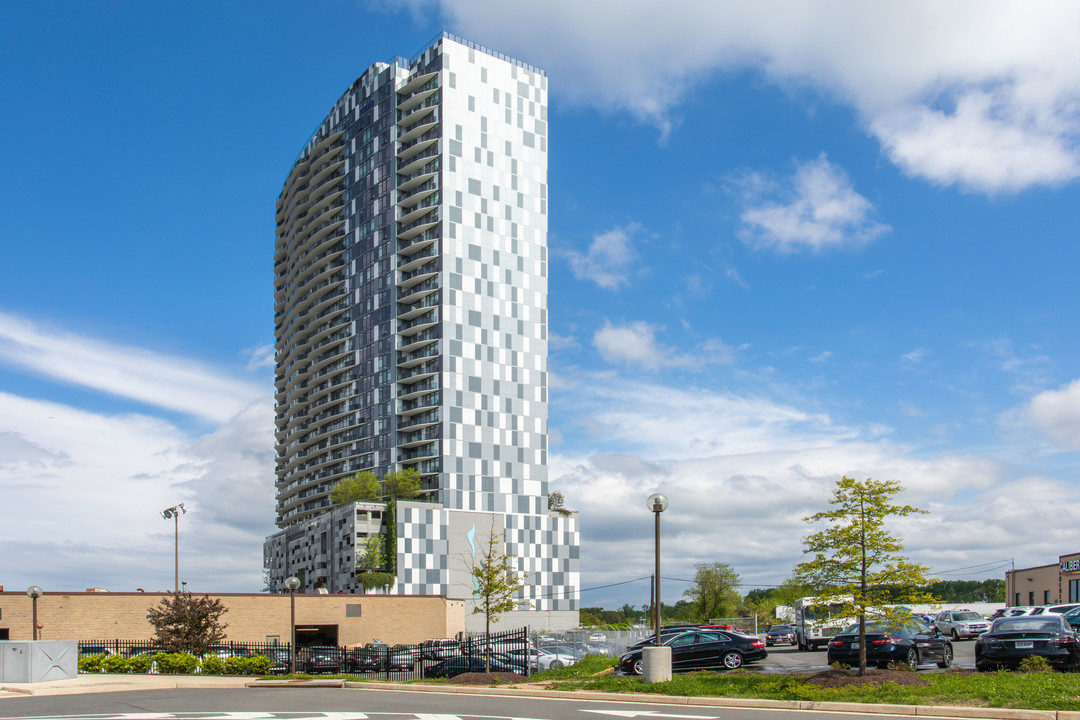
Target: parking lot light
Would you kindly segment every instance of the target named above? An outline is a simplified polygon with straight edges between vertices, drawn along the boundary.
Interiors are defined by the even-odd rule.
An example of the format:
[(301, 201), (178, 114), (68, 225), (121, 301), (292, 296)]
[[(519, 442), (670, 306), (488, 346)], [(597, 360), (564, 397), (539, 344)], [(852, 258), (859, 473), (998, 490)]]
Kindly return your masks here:
[(291, 675), (295, 675), (296, 642), (295, 603), (295, 592), (300, 586), (300, 579), (295, 576), (291, 576), (285, 579), (285, 587), (289, 590), (290, 596), (290, 638), (289, 669)]
[(38, 599), (43, 595), (43, 590), (40, 586), (32, 585), (27, 590), (27, 595), (32, 599), (32, 640), (38, 641), (38, 624), (37, 603)]

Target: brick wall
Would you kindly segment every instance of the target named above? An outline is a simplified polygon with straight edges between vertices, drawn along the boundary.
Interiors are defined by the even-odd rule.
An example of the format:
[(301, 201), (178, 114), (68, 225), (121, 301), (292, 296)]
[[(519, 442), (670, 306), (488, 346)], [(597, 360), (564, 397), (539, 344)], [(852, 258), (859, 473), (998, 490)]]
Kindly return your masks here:
[[(298, 627), (317, 626), (336, 626), (339, 645), (358, 645), (377, 638), (388, 643), (418, 643), (426, 639), (452, 637), (464, 630), (464, 603), (439, 596), (406, 596), (297, 594), (296, 599), (296, 623)], [(154, 631), (146, 618), (147, 611), (168, 594), (155, 593), (60, 592), (47, 593), (38, 600), (39, 640), (83, 640), (102, 639), (149, 640)], [(289, 640), (290, 601), (288, 594), (210, 594), (211, 598), (219, 598), (228, 609), (221, 619), (228, 624), (226, 641), (261, 642), (276, 636), (282, 643)], [(32, 602), (25, 592), (0, 592), (0, 637), (6, 628), (10, 640), (31, 640)]]

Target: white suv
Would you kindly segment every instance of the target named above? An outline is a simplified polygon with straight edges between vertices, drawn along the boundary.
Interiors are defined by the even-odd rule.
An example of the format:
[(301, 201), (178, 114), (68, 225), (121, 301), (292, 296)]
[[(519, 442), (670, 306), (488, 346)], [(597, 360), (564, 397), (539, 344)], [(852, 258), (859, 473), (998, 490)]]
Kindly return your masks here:
[(954, 641), (963, 638), (975, 638), (989, 630), (989, 623), (979, 613), (969, 610), (947, 610), (939, 613), (933, 623), (937, 629), (951, 637)]

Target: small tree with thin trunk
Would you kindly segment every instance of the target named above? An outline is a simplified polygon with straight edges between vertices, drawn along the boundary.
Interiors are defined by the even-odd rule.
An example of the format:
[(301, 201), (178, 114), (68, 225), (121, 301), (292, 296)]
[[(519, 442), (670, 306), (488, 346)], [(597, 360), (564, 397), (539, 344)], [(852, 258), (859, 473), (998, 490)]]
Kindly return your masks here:
[[(485, 615), (485, 647), (490, 636), (490, 624), (506, 613), (520, 607), (530, 606), (528, 602), (514, 597), (524, 588), (524, 584), (513, 566), (512, 559), (501, 550), (503, 538), (497, 533), (493, 523), (487, 545), (483, 550), (479, 563), (473, 565), (471, 572), (476, 588), (474, 595), (477, 604), (472, 613)], [(485, 672), (490, 672), (490, 653), (485, 651)]]
[(185, 592), (173, 593), (162, 599), (161, 604), (148, 610), (148, 619), (155, 630), (154, 643), (167, 652), (186, 652), (197, 656), (205, 654), (210, 645), (221, 642), (225, 637), (226, 623), (221, 622), (221, 618), (228, 610), (219, 599), (211, 599), (206, 595), (201, 597)]
[(819, 596), (820, 605), (841, 604), (843, 614), (857, 618), (859, 627), (859, 675), (866, 674), (866, 620), (868, 615), (881, 616), (886, 623), (902, 620), (894, 605), (933, 602), (933, 597), (917, 589), (927, 585), (926, 567), (911, 562), (899, 553), (903, 550), (903, 543), (885, 529), (885, 519), (927, 512), (911, 506), (892, 504), (892, 498), (904, 489), (897, 481), (856, 480), (844, 477), (836, 484), (830, 504), (835, 507), (803, 519), (807, 522), (828, 521), (831, 525), (804, 538), (804, 554), (813, 555), (811, 559), (795, 566), (794, 573), (797, 580), (814, 587), (830, 588)]

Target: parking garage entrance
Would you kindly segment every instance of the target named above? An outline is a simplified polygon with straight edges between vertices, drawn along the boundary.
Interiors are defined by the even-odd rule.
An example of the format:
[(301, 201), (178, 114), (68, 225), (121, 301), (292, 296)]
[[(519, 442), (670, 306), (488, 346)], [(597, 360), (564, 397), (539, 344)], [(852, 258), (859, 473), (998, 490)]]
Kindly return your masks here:
[(312, 646), (338, 646), (338, 624), (318, 625), (307, 624), (295, 627), (297, 647)]

